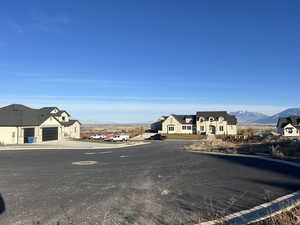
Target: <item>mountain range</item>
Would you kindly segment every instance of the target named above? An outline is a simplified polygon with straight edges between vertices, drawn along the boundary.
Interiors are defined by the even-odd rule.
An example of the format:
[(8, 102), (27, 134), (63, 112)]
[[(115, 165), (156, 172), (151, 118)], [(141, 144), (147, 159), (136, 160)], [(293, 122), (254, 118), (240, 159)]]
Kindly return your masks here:
[(229, 114), (236, 116), (239, 123), (243, 123), (262, 124), (276, 124), (279, 118), (282, 117), (294, 116), (299, 115), (300, 117), (300, 108), (289, 108), (272, 116), (268, 116), (262, 113), (245, 111), (240, 111), (232, 112)]

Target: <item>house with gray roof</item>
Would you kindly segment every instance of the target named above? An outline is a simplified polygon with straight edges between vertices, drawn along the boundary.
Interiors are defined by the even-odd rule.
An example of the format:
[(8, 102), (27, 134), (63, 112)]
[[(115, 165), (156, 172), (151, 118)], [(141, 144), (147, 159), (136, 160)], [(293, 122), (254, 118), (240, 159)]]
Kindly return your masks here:
[(187, 134), (210, 135), (237, 135), (237, 120), (235, 116), (230, 115), (225, 111), (203, 111), (201, 112), (197, 112), (196, 115), (180, 115), (172, 114), (167, 117), (162, 117), (161, 124), (161, 129), (157, 132), (164, 134)]
[(288, 116), (290, 117), (279, 118), (277, 124), (277, 132), (283, 136), (290, 137), (300, 137), (300, 116)]
[(23, 105), (17, 104), (13, 104), (0, 108), (0, 144), (11, 144), (36, 143), (47, 142), (45, 141), (61, 140), (69, 138), (80, 138), (80, 129), (81, 123), (77, 120), (72, 120), (69, 113), (56, 107), (46, 107), (38, 109), (34, 109)]
[(204, 135), (237, 135), (237, 120), (235, 116), (229, 114), (225, 111), (214, 111), (206, 112), (208, 111), (205, 111), (201, 112), (197, 112), (196, 116), (196, 120), (197, 134)]

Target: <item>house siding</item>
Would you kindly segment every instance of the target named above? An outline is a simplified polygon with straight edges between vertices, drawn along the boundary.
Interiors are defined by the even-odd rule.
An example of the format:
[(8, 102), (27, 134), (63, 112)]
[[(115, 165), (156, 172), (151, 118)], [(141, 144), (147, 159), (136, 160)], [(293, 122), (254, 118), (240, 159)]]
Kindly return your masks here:
[(67, 127), (64, 127), (63, 132), (64, 138), (66, 138), (79, 139), (80, 137), (80, 130), (81, 126), (80, 123), (76, 122), (72, 125)]
[(18, 142), (18, 128), (16, 127), (0, 127), (0, 144), (17, 144)]

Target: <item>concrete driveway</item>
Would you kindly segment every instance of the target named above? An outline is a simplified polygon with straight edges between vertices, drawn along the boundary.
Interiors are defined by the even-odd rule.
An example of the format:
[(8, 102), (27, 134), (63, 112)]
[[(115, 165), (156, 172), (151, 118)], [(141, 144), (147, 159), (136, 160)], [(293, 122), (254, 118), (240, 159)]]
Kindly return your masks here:
[[(195, 224), (199, 218), (211, 218), (217, 214), (230, 213), (250, 208), (300, 189), (300, 169), (262, 160), (240, 157), (226, 157), (193, 153), (182, 150), (184, 142), (170, 142), (166, 141), (120, 149), (102, 150), (88, 150), (0, 151), (0, 192), (5, 210), (0, 215), (0, 225), (32, 225), (39, 221), (41, 225), (47, 224), (52, 225), (61, 224), (91, 225), (102, 224), (131, 224), (149, 225), (166, 224)], [(72, 163), (82, 161), (96, 161), (95, 165), (81, 166)]]

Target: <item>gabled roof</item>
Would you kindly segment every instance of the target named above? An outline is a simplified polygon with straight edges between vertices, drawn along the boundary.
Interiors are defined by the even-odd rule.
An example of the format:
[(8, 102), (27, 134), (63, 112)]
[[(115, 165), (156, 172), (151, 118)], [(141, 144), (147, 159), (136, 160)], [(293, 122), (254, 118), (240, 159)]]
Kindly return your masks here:
[[(173, 116), (179, 123), (184, 124), (196, 124), (196, 116), (194, 115), (177, 115), (173, 114), (170, 116)], [(186, 119), (189, 118), (192, 120), (190, 122), (186, 122)]]
[(237, 124), (237, 120), (235, 116), (229, 114), (225, 111), (201, 111), (196, 113), (197, 117), (197, 118), (202, 117), (206, 120), (210, 119), (208, 118), (210, 117), (214, 117), (216, 119), (223, 117), (226, 122), (230, 125), (235, 125)]
[(64, 113), (65, 113), (69, 116), (71, 115), (67, 112), (63, 110), (61, 111), (60, 111), (54, 114), (56, 116), (61, 116), (63, 112)]
[(77, 122), (80, 124), (82, 124), (77, 120), (70, 120), (67, 122), (60, 122), (62, 125), (67, 127), (72, 125)]
[(23, 105), (18, 105), (14, 104), (1, 108), (0, 109), (0, 126), (37, 126), (41, 124), (45, 121), (52, 116), (48, 113), (43, 112), (45, 111), (30, 108)]
[(300, 126), (300, 116), (292, 116), (288, 117), (285, 117), (279, 118), (277, 123), (277, 127), (282, 128), (289, 124), (294, 125), (292, 126), (296, 127)]
[[(23, 105), (17, 104), (13, 104), (0, 108), (0, 126), (39, 126), (49, 118), (52, 117), (58, 121), (59, 122), (55, 117), (55, 114), (51, 114), (51, 112), (55, 109), (59, 109), (56, 107), (46, 107), (39, 109), (33, 109)], [(75, 120), (71, 120), (71, 125), (77, 121)], [(61, 111), (61, 113), (65, 112), (66, 111)]]
[(26, 106), (21, 104), (13, 104), (0, 108), (0, 110), (32, 110), (32, 108)]
[(39, 110), (42, 110), (50, 112), (54, 110), (55, 109), (57, 109), (59, 112), (59, 108), (55, 107), (44, 107)]

